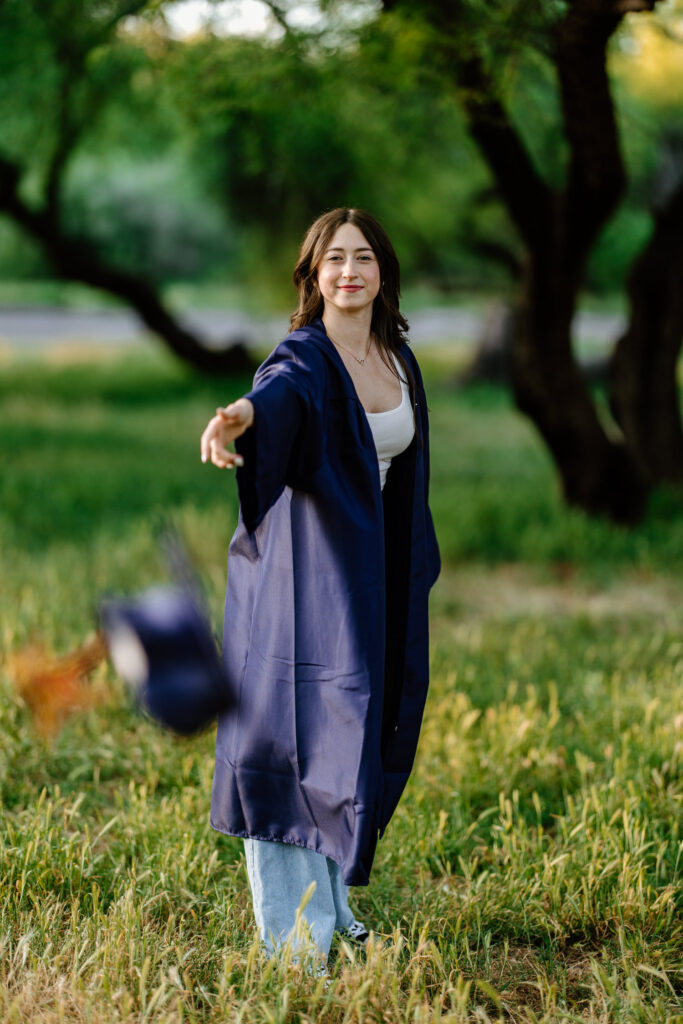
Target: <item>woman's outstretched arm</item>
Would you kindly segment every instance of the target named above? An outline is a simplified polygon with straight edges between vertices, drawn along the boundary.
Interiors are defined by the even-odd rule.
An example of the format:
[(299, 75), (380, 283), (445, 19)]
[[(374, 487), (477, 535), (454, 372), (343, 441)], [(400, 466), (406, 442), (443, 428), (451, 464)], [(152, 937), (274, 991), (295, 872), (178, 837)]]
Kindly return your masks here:
[[(296, 345), (286, 338), (257, 370), (252, 390), (223, 410), (219, 408), (202, 435), (201, 454), (219, 468), (235, 468), (242, 518), (248, 531), (253, 532), (287, 485), (304, 486), (322, 462), (323, 434), (321, 407), (324, 400), (325, 378), (323, 359), (313, 346)], [(235, 440), (235, 452), (229, 451), (226, 446)]]

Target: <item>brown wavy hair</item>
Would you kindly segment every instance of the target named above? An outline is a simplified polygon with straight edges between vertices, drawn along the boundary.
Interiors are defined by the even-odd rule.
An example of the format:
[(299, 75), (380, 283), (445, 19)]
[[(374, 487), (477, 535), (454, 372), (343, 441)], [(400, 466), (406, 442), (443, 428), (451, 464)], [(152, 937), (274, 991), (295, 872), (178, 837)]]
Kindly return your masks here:
[(391, 353), (395, 353), (409, 383), (412, 409), (415, 409), (416, 390), (413, 375), (401, 349), (407, 342), (408, 322), (399, 309), (400, 287), (400, 267), (394, 248), (385, 230), (373, 216), (361, 209), (341, 207), (324, 213), (311, 224), (303, 240), (293, 274), (293, 282), (299, 293), (298, 309), (290, 317), (291, 330), (306, 326), (323, 315), (324, 301), (318, 285), (318, 268), (336, 231), (345, 223), (350, 223), (359, 229), (373, 251), (379, 265), (381, 286), (373, 304), (371, 330), (376, 340), (381, 358), (398, 379), (398, 375)]

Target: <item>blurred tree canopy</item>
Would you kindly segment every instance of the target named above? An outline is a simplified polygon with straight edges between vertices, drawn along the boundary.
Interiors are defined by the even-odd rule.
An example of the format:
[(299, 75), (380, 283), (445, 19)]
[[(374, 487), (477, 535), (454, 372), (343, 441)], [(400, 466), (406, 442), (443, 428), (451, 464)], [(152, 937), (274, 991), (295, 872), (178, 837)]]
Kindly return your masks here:
[[(500, 289), (518, 272), (521, 252), (513, 227), (481, 157), (473, 145), (428, 24), (418, 9), (400, 6), (355, 28), (345, 26), (331, 3), (327, 29), (292, 30), (270, 40), (202, 35), (176, 40), (163, 26), (164, 2), (87, 3), (80, 0), (6, 0), (0, 12), (0, 112), (4, 129), (0, 153), (23, 169), (21, 193), (35, 208), (44, 192), (60, 204), (64, 227), (90, 242), (113, 265), (145, 276), (154, 284), (227, 275), (258, 287), (265, 251), (273, 280), (286, 281), (298, 240), (315, 213), (338, 202), (368, 206), (392, 227), (407, 280), (422, 279), (449, 292)], [(597, 243), (587, 270), (587, 287), (606, 294), (623, 287), (629, 265), (649, 232), (652, 179), (667, 133), (678, 118), (669, 87), (630, 89), (640, 58), (622, 53), (617, 76), (631, 186), (619, 218)], [(511, 4), (473, 6), (479, 38), (489, 41), (512, 114), (544, 175), (557, 182), (562, 174), (566, 146), (551, 62), (539, 48), (539, 12), (521, 21)], [(5, 221), (0, 226), (0, 274), (46, 274), (45, 245), (32, 245)]]
[[(677, 36), (681, 34), (681, 0), (464, 0), (445, 6), (433, 0), (384, 0), (383, 5), (320, 0), (318, 22), (301, 29), (294, 2), (268, 0), (274, 31), (256, 40), (205, 32), (176, 39), (164, 19), (170, 0), (6, 0), (0, 7), (0, 119), (0, 214), (0, 274), (52, 272), (110, 292), (132, 305), (177, 354), (205, 370), (228, 371), (246, 365), (245, 352), (230, 346), (215, 352), (180, 324), (162, 300), (162, 285), (175, 279), (228, 279), (275, 292), (288, 279), (299, 239), (311, 219), (324, 209), (345, 203), (368, 207), (387, 225), (400, 254), (405, 276), (447, 290), (506, 291), (517, 310), (512, 352), (513, 384), (518, 404), (534, 420), (555, 458), (569, 502), (627, 521), (641, 514), (650, 483), (683, 477), (683, 446), (674, 371), (680, 343), (680, 312), (673, 297), (680, 274), (680, 187), (683, 137), (675, 81), (681, 81)], [(615, 423), (605, 428), (572, 355), (571, 320), (581, 288), (612, 293), (628, 286), (632, 307), (631, 327), (615, 350), (610, 401)]]

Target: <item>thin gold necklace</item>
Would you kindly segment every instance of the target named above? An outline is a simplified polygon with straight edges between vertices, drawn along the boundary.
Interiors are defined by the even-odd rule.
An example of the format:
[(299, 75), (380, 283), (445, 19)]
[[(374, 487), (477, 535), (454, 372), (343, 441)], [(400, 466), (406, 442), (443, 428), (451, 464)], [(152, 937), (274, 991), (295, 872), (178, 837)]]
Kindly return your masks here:
[(343, 349), (353, 356), (360, 365), (365, 365), (366, 360), (368, 357), (372, 344), (372, 337), (369, 338), (368, 348), (364, 357), (360, 358), (351, 350), (337, 341), (328, 334), (328, 336), (333, 343), (339, 347)]

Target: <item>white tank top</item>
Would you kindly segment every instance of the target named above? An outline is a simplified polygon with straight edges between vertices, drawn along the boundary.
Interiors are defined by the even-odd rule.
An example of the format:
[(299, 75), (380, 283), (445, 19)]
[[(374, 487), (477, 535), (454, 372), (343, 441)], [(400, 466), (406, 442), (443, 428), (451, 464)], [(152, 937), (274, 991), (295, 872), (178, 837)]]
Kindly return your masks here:
[(379, 464), (381, 489), (384, 487), (388, 470), (393, 458), (405, 450), (411, 442), (414, 434), (414, 419), (410, 401), (409, 386), (399, 362), (394, 353), (394, 359), (401, 383), (401, 404), (387, 411), (373, 413), (365, 412), (374, 438)]

